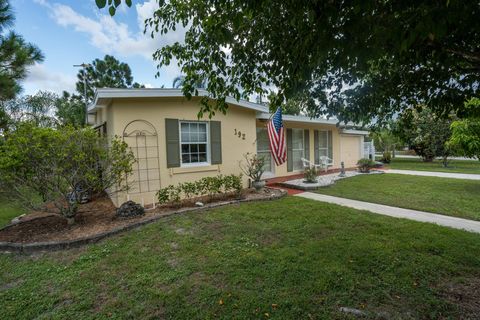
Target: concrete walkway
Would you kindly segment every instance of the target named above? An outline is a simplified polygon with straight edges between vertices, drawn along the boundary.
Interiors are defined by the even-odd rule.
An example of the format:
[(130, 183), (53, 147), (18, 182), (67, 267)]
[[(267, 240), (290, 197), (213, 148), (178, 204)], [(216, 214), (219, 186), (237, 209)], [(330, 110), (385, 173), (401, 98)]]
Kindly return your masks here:
[(364, 210), (383, 215), (399, 218), (403, 218), (416, 221), (433, 223), (439, 225), (468, 231), (478, 233), (480, 233), (480, 221), (476, 221), (437, 214), (426, 212), (401, 208), (378, 204), (354, 200), (308, 192), (304, 192), (296, 195), (295, 196), (344, 206), (360, 210)]
[(476, 180), (480, 180), (480, 174), (469, 174), (457, 173), (441, 172), (423, 171), (407, 170), (387, 169), (389, 170), (384, 170), (384, 172), (389, 173), (400, 174), (411, 175), (422, 176), (435, 177), (450, 178), (459, 179)]
[[(395, 158), (414, 159), (422, 159), (422, 157), (415, 155), (411, 155), (397, 154), (396, 153)], [(475, 157), (471, 158), (463, 157), (448, 157), (449, 160), (472, 161), (479, 160)], [(381, 153), (376, 153), (375, 156), (377, 157), (381, 157), (384, 155)], [(436, 157), (437, 160), (442, 160), (442, 157)]]

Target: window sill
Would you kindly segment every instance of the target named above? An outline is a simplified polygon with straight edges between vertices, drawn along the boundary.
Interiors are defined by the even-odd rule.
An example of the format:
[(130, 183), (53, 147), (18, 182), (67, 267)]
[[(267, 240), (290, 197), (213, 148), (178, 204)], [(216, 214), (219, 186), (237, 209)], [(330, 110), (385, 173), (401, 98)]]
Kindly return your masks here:
[(171, 174), (180, 174), (189, 173), (202, 172), (219, 171), (219, 165), (212, 165), (206, 164), (204, 165), (186, 166), (174, 168), (171, 168)]

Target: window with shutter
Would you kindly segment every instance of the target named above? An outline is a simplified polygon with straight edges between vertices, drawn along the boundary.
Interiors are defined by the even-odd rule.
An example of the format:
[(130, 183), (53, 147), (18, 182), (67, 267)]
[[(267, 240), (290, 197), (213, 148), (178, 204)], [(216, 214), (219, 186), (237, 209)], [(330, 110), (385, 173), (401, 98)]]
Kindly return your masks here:
[(208, 126), (207, 122), (202, 122), (180, 121), (180, 142), (181, 164), (186, 166), (191, 165), (204, 165), (209, 164), (209, 147)]

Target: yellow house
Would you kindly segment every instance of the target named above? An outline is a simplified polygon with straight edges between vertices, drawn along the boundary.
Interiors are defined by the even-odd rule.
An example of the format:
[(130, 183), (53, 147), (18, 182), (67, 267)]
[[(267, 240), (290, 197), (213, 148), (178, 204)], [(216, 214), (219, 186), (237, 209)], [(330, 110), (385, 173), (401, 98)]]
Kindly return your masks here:
[[(280, 166), (275, 166), (270, 155), (266, 125), (270, 115), (266, 106), (246, 101), (237, 101), (232, 98), (226, 98), (229, 106), (226, 116), (218, 112), (212, 119), (207, 118), (197, 119), (201, 97), (208, 94), (204, 91), (199, 89), (199, 96), (187, 101), (180, 89), (97, 89), (93, 104), (89, 107), (89, 123), (109, 137), (119, 136), (129, 145), (136, 158), (133, 175), (129, 178), (130, 191), (115, 195), (113, 201), (117, 206), (127, 200), (133, 200), (146, 205), (156, 202), (155, 194), (161, 188), (187, 181), (193, 181), (206, 176), (240, 174), (239, 164), (245, 153), (256, 153), (263, 156), (267, 159), (265, 179), (269, 179), (299, 174), (303, 172), (302, 157), (318, 164), (319, 156), (326, 156), (334, 160), (331, 169), (338, 169), (343, 161), (346, 168), (354, 167), (357, 161), (363, 157), (363, 140), (368, 131), (349, 130), (338, 127), (336, 120), (312, 119), (308, 117), (283, 115), (284, 125), (287, 131), (287, 162)], [(248, 183), (245, 176), (244, 185)]]

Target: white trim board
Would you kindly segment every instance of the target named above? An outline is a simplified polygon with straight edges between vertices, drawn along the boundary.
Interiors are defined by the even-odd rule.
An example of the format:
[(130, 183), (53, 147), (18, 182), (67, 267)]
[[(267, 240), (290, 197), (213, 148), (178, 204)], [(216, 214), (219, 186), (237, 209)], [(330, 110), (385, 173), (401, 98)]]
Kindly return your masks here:
[[(184, 97), (183, 93), (181, 89), (146, 88), (129, 88), (125, 89), (111, 88), (102, 88), (96, 90), (93, 103), (88, 107), (88, 111), (91, 112), (108, 104), (111, 99), (134, 98), (157, 98), (180, 97)], [(226, 103), (239, 106), (259, 112), (268, 112), (268, 107), (258, 104), (243, 100), (238, 101), (231, 97), (226, 97)], [(208, 91), (199, 88), (197, 97), (208, 97)]]

